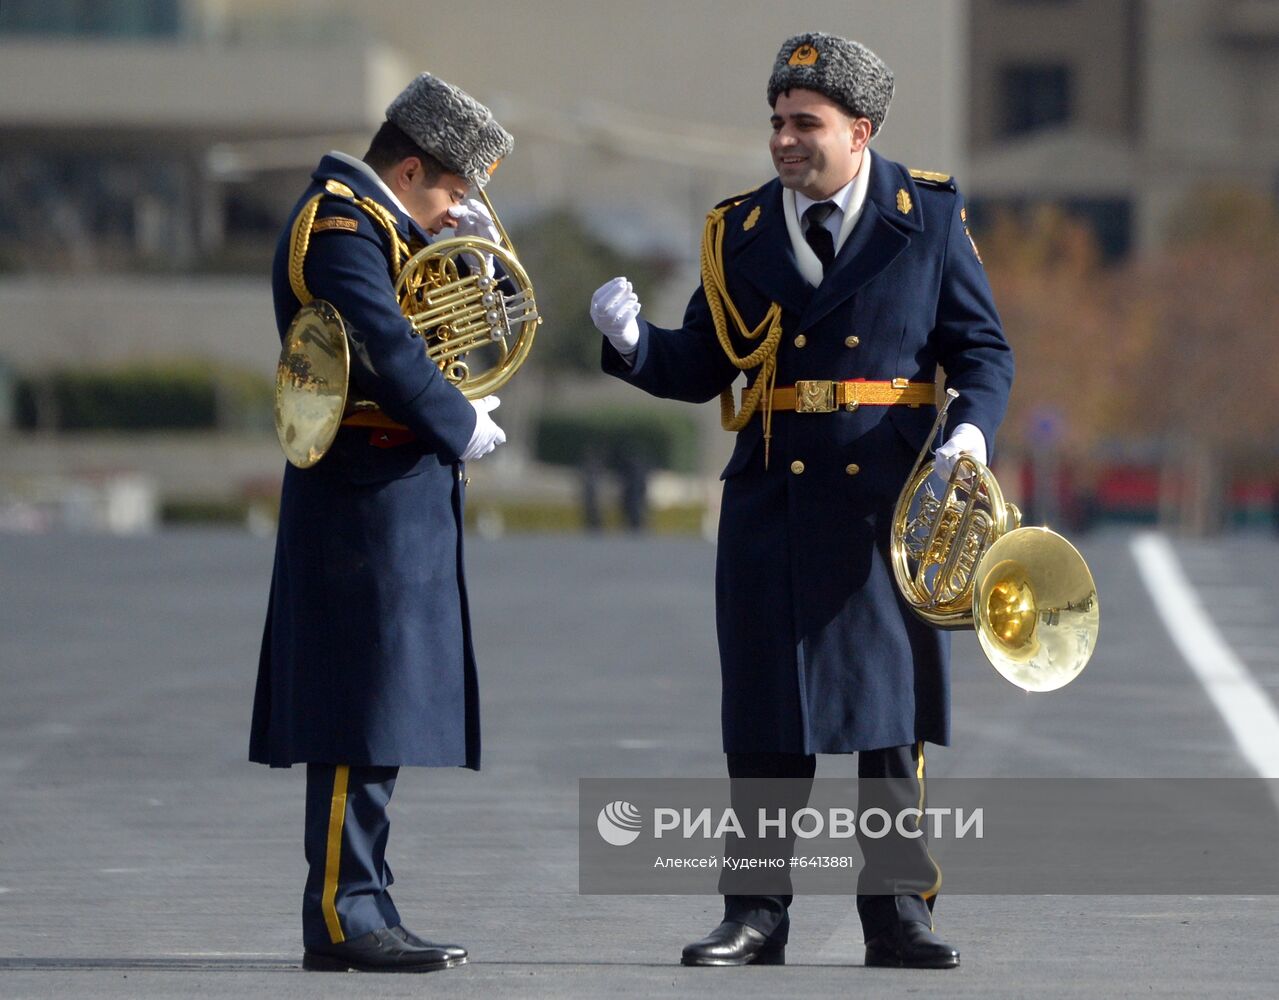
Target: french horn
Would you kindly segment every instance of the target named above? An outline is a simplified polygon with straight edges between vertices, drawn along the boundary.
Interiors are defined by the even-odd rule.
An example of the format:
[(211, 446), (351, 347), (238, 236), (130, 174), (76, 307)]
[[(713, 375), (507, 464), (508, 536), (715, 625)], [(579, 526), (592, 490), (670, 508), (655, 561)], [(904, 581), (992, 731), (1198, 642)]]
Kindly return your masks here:
[[(500, 234), (500, 243), (470, 235), (437, 240), (410, 256), (398, 271), (394, 285), (400, 309), (424, 342), (425, 353), (468, 400), (487, 396), (506, 384), (528, 357), (540, 322), (532, 284), (484, 190), (479, 192)], [(404, 430), (371, 401), (349, 400), (350, 350), (344, 320), (330, 303), (312, 298), (298, 311), (285, 336), (277, 369), (274, 412), (277, 433), (288, 462), (303, 469), (314, 465), (324, 456), (342, 425)], [(295, 227), (294, 246), (304, 257), (305, 247)], [(395, 242), (399, 237), (384, 217), (380, 220)], [(360, 205), (377, 216), (378, 206), (366, 202)]]
[(1085, 560), (1068, 540), (1045, 527), (1022, 527), (1020, 510), (1006, 500), (991, 470), (968, 454), (960, 454), (940, 496), (934, 489), (934, 463), (929, 457), (931, 445), (957, 392), (951, 388), (896, 504), (892, 523), (891, 556), (895, 582), (906, 603), (920, 619), (942, 630), (975, 629), (982, 650), (1002, 677), (1029, 692), (1044, 692), (1061, 688), (1075, 679), (1086, 666), (1095, 647), (1099, 628), (1098, 597), (1095, 582)]

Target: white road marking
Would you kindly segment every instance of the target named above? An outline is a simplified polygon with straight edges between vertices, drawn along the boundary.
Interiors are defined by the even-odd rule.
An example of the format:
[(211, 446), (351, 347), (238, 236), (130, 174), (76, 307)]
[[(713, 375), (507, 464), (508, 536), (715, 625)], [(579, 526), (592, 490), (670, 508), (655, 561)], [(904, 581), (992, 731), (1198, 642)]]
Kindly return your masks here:
[(1245, 759), (1265, 779), (1279, 778), (1279, 715), (1269, 697), (1223, 637), (1185, 575), (1166, 536), (1148, 531), (1133, 537), (1130, 546), (1136, 565), (1170, 636), (1229, 727)]

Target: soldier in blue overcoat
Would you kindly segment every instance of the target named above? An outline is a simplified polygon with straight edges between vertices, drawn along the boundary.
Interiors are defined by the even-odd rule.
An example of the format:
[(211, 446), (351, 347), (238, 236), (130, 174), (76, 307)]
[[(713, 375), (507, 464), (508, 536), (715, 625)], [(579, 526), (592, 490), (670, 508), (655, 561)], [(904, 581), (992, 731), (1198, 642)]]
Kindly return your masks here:
[(463, 566), (464, 465), (506, 440), (489, 414), (496, 398), (471, 401), (443, 377), (398, 305), (393, 283), (404, 258), (446, 227), (496, 240), (498, 234), (480, 202), (466, 199), (514, 143), (483, 105), (444, 81), (423, 73), (395, 99), (363, 160), (336, 151), (322, 158), (280, 239), (273, 266), (273, 296), (281, 338), (301, 306), (312, 298), (328, 301), (345, 320), (351, 354), (350, 397), (374, 402), (384, 415), (381, 428), (345, 421), (328, 453), (313, 467), (285, 469), (272, 584), (261, 651), (250, 748), (251, 760), (277, 767), (307, 764), (305, 851), (310, 868), (303, 900), (304, 968), (319, 970), (425, 971), (465, 963), (465, 949), (425, 941), (403, 928), (388, 891), (393, 878), (385, 860), (387, 807), (400, 765), (480, 767), (479, 705)]
[[(887, 112), (894, 81), (886, 65), (862, 44), (814, 32), (789, 38), (779, 52), (768, 87), (776, 179), (721, 204), (707, 219), (701, 287), (693, 294), (680, 329), (663, 329), (640, 318), (638, 299), (625, 277), (608, 282), (593, 296), (591, 317), (604, 335), (603, 369), (656, 396), (700, 403), (725, 393), (742, 371), (748, 383), (740, 398), (723, 398), (725, 427), (738, 432), (732, 456), (724, 470), (716, 575), (717, 621), (722, 677), (722, 731), (730, 778), (792, 778), (796, 803), (806, 802), (817, 753), (858, 753), (859, 778), (889, 782), (891, 796), (912, 807), (924, 796), (923, 743), (949, 743), (948, 635), (914, 618), (896, 588), (890, 558), (892, 510), (934, 422), (938, 368), (958, 394), (948, 437), (936, 453), (943, 476), (961, 451), (985, 461), (1005, 409), (1014, 367), (956, 183), (944, 174), (910, 170), (868, 149)], [(858, 903), (870, 965), (953, 967), (959, 953), (934, 933), (931, 912), (941, 877), (923, 847), (912, 876), (895, 873), (894, 888), (876, 893), (871, 856), (859, 882)], [(725, 922), (683, 951), (685, 965), (727, 965), (784, 961), (790, 895), (735, 893), (725, 882)]]

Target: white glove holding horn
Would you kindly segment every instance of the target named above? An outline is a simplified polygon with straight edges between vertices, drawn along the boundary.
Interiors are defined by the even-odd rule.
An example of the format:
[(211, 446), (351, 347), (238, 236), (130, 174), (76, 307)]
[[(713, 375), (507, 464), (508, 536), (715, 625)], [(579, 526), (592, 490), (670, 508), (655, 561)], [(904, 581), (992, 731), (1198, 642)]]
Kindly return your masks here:
[(944, 480), (948, 480), (961, 453), (967, 453), (983, 465), (987, 462), (987, 449), (984, 434), (974, 425), (962, 422), (955, 429), (946, 442), (936, 450), (934, 457), (934, 471)]
[(506, 441), (505, 433), (495, 422), (489, 414), (501, 404), (498, 396), (490, 395), (470, 401), (476, 412), (476, 424), (469, 442), (460, 457), (463, 462), (476, 460), (488, 454)]

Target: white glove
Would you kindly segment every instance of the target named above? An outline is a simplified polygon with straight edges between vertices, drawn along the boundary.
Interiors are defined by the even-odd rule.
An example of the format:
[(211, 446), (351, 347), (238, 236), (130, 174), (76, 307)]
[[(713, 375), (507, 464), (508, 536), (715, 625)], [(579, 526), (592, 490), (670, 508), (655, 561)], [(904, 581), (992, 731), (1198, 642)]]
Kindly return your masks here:
[(497, 243), (501, 242), (500, 232), (488, 210), (479, 200), (470, 199), (460, 204), (449, 207), (447, 211), (456, 221), (455, 234), (459, 236), (475, 236)]
[(607, 337), (619, 354), (626, 355), (633, 353), (638, 347), (640, 333), (637, 318), (641, 309), (639, 301), (629, 281), (623, 277), (617, 277), (600, 287), (593, 295), (590, 310), (592, 321), (599, 331)]
[(949, 479), (960, 453), (967, 453), (979, 462), (985, 465), (987, 457), (986, 441), (981, 430), (974, 425), (962, 422), (955, 429), (946, 442), (935, 451), (934, 471), (943, 479)]
[(471, 461), (483, 457), (505, 442), (506, 437), (504, 432), (488, 414), (500, 405), (500, 399), (492, 394), (470, 402), (476, 411), (476, 424), (470, 440), (460, 457), (462, 461)]
[[(501, 242), (500, 233), (486, 207), (477, 199), (470, 199), (459, 205), (449, 207), (447, 211), (455, 221), (454, 234), (460, 237), (480, 237), (496, 244)], [(478, 254), (483, 272), (491, 278), (495, 273), (492, 254)]]

